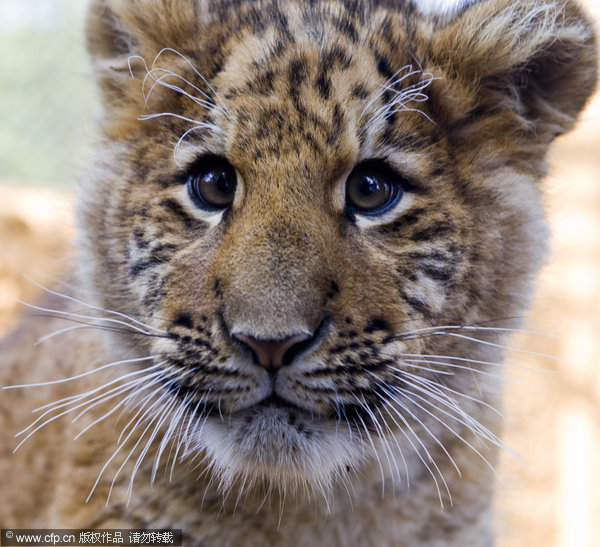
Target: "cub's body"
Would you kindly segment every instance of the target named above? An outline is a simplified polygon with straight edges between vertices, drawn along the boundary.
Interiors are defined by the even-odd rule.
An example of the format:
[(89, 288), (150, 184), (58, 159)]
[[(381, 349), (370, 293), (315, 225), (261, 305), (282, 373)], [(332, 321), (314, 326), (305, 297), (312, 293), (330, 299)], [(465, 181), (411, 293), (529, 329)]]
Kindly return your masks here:
[(439, 14), (421, 11), (412, 3), (362, 0), (227, 2), (191, 0), (99, 0), (91, 4), (87, 39), (103, 101), (103, 140), (79, 189), (77, 263), (64, 289), (48, 290), (47, 300), (36, 305), (44, 317), (28, 319), (2, 346), (1, 383), (14, 386), (0, 397), (4, 452), (0, 465), (3, 527), (182, 528), (186, 545), (489, 545), (493, 539), (491, 504), (501, 423), (499, 411), (502, 349), (528, 303), (533, 279), (544, 258), (546, 233), (539, 188), (549, 142), (572, 126), (595, 85), (595, 44), (591, 24), (574, 1), (482, 0)]

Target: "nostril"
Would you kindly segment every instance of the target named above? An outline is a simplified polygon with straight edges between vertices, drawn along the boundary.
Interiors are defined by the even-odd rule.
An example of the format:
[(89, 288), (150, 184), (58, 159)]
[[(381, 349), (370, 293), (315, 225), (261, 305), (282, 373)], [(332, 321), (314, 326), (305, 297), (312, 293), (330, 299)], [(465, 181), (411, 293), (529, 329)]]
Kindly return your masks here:
[(302, 333), (281, 339), (275, 340), (261, 340), (245, 334), (239, 333), (234, 333), (233, 337), (248, 347), (253, 353), (258, 363), (266, 369), (276, 370), (290, 363), (296, 354), (307, 346), (307, 342), (313, 338), (310, 334)]

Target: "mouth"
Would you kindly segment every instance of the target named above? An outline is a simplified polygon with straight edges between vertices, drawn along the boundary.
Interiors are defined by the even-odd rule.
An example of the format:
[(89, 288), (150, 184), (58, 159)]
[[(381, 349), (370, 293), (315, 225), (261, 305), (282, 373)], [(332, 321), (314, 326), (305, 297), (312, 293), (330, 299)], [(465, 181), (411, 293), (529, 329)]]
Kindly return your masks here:
[(306, 410), (283, 398), (275, 393), (272, 394), (262, 400), (254, 405), (251, 409), (271, 408), (292, 411), (299, 412), (305, 414), (308, 412)]

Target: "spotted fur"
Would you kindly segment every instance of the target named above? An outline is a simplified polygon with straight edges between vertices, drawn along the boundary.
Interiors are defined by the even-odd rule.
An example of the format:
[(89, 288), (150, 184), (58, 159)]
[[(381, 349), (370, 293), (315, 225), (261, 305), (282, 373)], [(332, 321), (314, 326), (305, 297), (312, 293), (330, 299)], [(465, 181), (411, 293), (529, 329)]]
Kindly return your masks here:
[[(89, 9), (88, 44), (103, 101), (103, 140), (79, 191), (79, 259), (72, 291), (54, 291), (45, 310), (77, 324), (24, 328), (7, 347), (6, 384), (77, 376), (71, 381), (46, 387), (62, 395), (51, 397), (40, 388), (23, 388), (45, 403), (56, 399), (20, 437), (27, 441), (2, 462), (2, 492), (16, 492), (2, 525), (32, 526), (30, 506), (45, 526), (182, 527), (189, 545), (489, 545), (492, 537), (490, 505), (499, 440), (500, 363), (507, 333), (517, 328), (545, 250), (546, 232), (539, 191), (549, 142), (572, 127), (596, 83), (595, 41), (589, 20), (572, 0), (486, 0), (458, 3), (448, 11), (404, 1), (334, 0), (330, 1), (95, 0)], [(367, 215), (347, 207), (346, 180), (356, 165), (375, 160), (386, 163), (401, 179), (403, 198), (383, 214)], [(199, 208), (187, 189), (189, 177), (208, 156), (227, 158), (239, 178), (233, 204), (220, 211)], [(303, 335), (277, 372), (260, 365), (258, 353), (240, 339), (279, 340)], [(7, 405), (5, 432), (26, 420), (21, 402)], [(33, 354), (22, 349), (25, 339), (48, 334)], [(35, 500), (41, 476), (57, 489)], [(26, 363), (50, 363), (34, 374)]]

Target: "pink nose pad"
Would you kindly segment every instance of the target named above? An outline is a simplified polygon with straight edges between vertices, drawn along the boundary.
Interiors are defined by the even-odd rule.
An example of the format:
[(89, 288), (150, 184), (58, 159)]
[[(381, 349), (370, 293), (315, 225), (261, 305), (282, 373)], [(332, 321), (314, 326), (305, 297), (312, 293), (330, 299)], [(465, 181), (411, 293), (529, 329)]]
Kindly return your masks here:
[(257, 360), (260, 365), (267, 369), (276, 370), (289, 363), (285, 357), (289, 350), (313, 337), (309, 334), (302, 333), (278, 340), (260, 340), (248, 335), (241, 334), (233, 334), (234, 337), (251, 349)]

